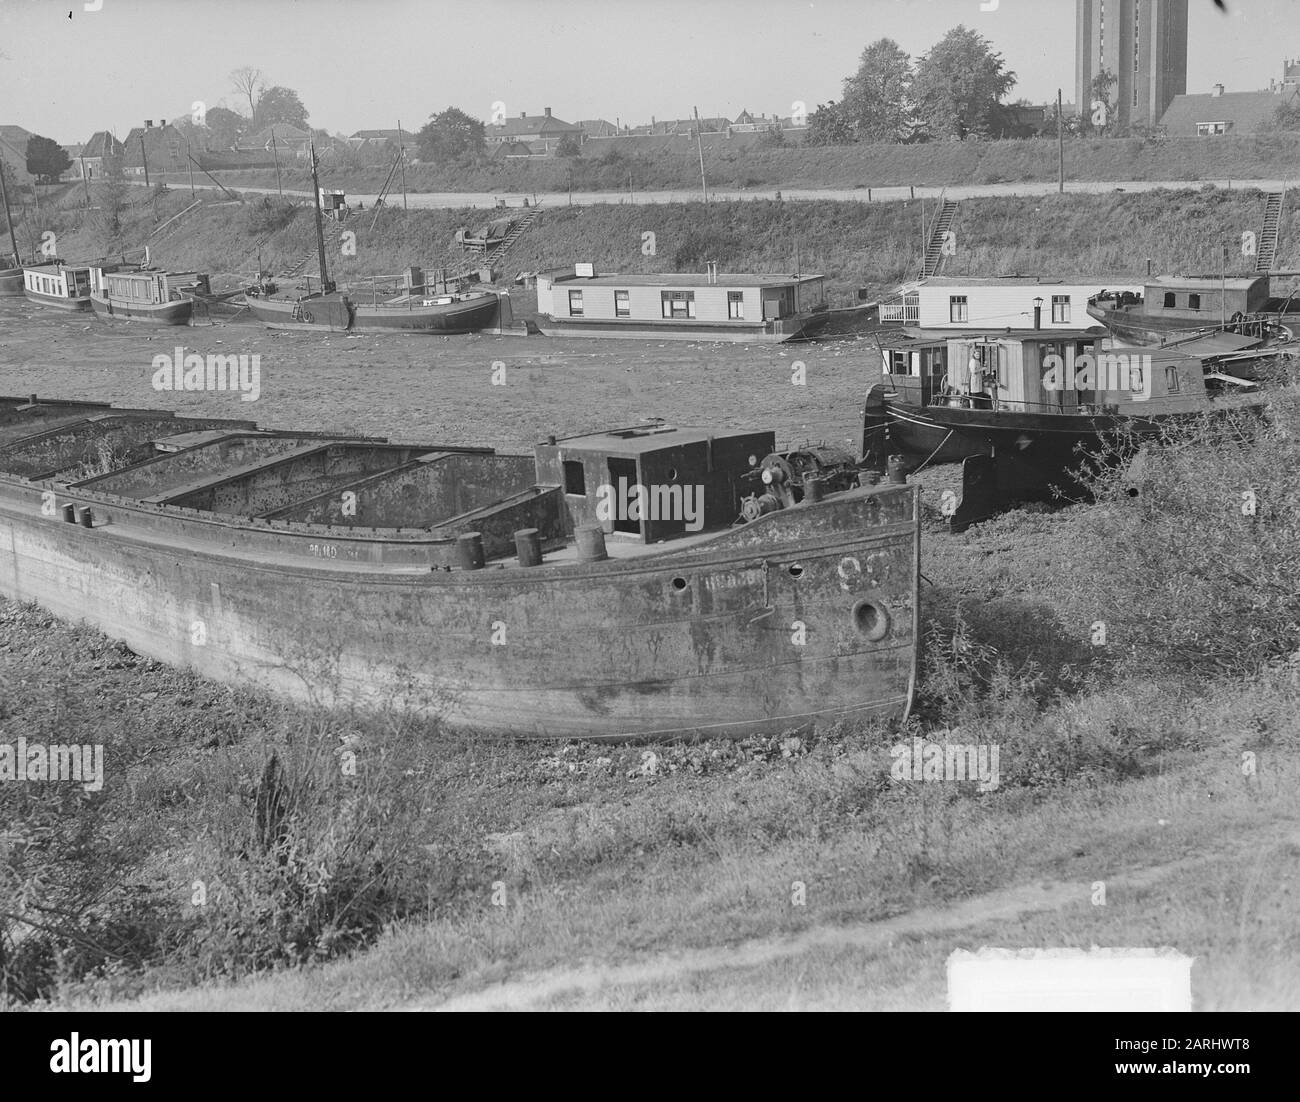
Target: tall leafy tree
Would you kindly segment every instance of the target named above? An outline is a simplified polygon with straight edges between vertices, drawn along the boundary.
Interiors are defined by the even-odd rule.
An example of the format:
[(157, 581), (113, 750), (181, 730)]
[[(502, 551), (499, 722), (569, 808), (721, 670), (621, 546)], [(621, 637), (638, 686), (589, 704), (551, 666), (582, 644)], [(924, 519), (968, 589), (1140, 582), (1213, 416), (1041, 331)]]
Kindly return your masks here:
[(1016, 83), (1015, 73), (1005, 69), (1004, 60), (980, 34), (962, 25), (952, 30), (918, 62), (912, 88), (918, 118), (931, 136), (964, 139), (970, 136), (987, 136), (995, 125), (1002, 99)]
[(239, 138), (250, 129), (250, 119), (234, 111), (224, 107), (213, 107), (206, 112), (205, 123), (209, 132), (207, 140), (209, 147), (214, 150), (232, 150)]
[(1110, 70), (1103, 68), (1094, 77), (1089, 86), (1089, 103), (1080, 106), (1086, 125), (1086, 129), (1093, 133), (1109, 136), (1114, 134), (1119, 127), (1113, 93), (1118, 80)]
[(281, 86), (274, 86), (265, 90), (258, 99), (252, 118), (253, 129), (259, 129), (273, 124), (284, 123), (307, 129), (308, 112), (295, 91)]
[(421, 158), (427, 161), (435, 162), (464, 155), (481, 153), (485, 147), (485, 124), (455, 107), (449, 107), (444, 111), (434, 114), (416, 135)]
[(883, 38), (864, 48), (857, 73), (845, 80), (843, 89), (842, 110), (859, 141), (899, 142), (912, 130), (911, 91), (913, 76), (910, 56), (894, 40)]
[(854, 130), (840, 104), (831, 101), (826, 104), (820, 104), (808, 119), (808, 129), (803, 142), (809, 146), (822, 146), (851, 144), (854, 140)]
[(48, 183), (55, 182), (62, 173), (72, 166), (72, 162), (66, 151), (54, 140), (38, 135), (32, 135), (27, 142), (26, 151), (26, 169), (28, 173)]

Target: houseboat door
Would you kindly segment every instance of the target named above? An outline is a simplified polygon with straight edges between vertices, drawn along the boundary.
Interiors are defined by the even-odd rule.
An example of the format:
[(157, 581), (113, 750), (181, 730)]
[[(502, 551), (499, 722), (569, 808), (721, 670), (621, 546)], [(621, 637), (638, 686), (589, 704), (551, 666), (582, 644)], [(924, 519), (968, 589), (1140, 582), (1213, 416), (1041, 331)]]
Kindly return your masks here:
[(635, 535), (641, 535), (641, 522), (638, 509), (638, 519), (631, 519), (628, 514), (632, 511), (628, 506), (635, 499), (637, 480), (637, 465), (635, 460), (610, 456), (607, 461), (610, 478), (609, 482), (613, 495), (614, 515), (611, 521), (611, 531), (629, 533)]
[(73, 285), (70, 289), (69, 297), (74, 298), (79, 298), (84, 297), (90, 293), (90, 282), (88, 269), (78, 269), (73, 272)]

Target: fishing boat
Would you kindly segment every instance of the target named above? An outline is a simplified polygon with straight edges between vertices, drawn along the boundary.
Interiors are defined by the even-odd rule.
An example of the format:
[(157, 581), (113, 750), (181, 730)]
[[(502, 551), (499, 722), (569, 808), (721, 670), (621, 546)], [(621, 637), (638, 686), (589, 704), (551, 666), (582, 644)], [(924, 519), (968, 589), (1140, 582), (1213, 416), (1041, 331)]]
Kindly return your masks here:
[(194, 272), (171, 272), (149, 267), (126, 271), (98, 269), (94, 273), (90, 298), (92, 308), (97, 316), (133, 320), (165, 325), (184, 325), (189, 322), (193, 311), (195, 294), (211, 294), (208, 275)]
[(915, 678), (919, 536), (916, 488), (899, 482), (860, 486), (854, 464), (824, 449), (778, 454), (772, 432), (714, 432), (650, 423), (539, 443), (530, 457), (436, 442), (417, 445), (344, 435), (260, 430), (250, 422), (33, 398), (0, 398), (0, 593), (93, 625), (142, 653), (222, 680), (260, 685), (300, 701), (434, 716), (443, 730), (514, 737), (622, 739), (780, 733), (848, 717), (900, 717), (908, 711)]
[(446, 335), (472, 332), (509, 321), (509, 298), (489, 290), (425, 286), (424, 278), (409, 278), (420, 269), (411, 267), (404, 290), (386, 290), (381, 297), (374, 282), (367, 303), (365, 291), (340, 290), (328, 275), (314, 145), (311, 151), (315, 226), (320, 278), (314, 285), (310, 277), (297, 281), (293, 287), (282, 287), (274, 280), (260, 274), (257, 281), (245, 289), (244, 300), (251, 314), (270, 329), (334, 332), (404, 332)]
[(903, 455), (912, 471), (940, 462), (963, 462), (963, 492), (946, 513), (957, 531), (1018, 501), (1049, 499), (1070, 486), (1067, 474), (1104, 441), (1135, 441), (1160, 435), (1167, 426), (1212, 412), (1262, 408), (1267, 394), (1252, 377), (1251, 365), (1277, 352), (1238, 335), (1219, 334), (1171, 348), (1112, 346), (1107, 338), (1035, 331), (934, 340), (883, 347), (883, 380), (869, 388), (864, 419), (863, 458), (879, 465), (889, 454)]

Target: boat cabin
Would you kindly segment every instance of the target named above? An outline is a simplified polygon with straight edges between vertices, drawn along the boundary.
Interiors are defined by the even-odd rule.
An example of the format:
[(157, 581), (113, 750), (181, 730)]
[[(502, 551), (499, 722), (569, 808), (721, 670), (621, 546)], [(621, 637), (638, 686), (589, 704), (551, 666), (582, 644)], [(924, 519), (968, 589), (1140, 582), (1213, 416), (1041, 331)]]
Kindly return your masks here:
[(762, 487), (743, 478), (776, 449), (773, 432), (721, 433), (657, 424), (643, 425), (558, 440), (551, 438), (535, 447), (538, 483), (561, 485), (573, 527), (596, 524), (608, 535), (620, 535), (647, 544), (694, 532), (729, 526), (740, 515), (742, 498)]
[(1154, 319), (1173, 319), (1187, 322), (1189, 327), (1216, 325), (1233, 318), (1236, 314), (1249, 315), (1262, 311), (1270, 298), (1270, 278), (1266, 275), (1226, 278), (1211, 276), (1187, 277), (1161, 277), (1148, 282), (1141, 297), (1123, 305), (1141, 305), (1144, 313)]
[(550, 328), (570, 335), (737, 340), (793, 337), (805, 329), (813, 315), (823, 315), (828, 310), (824, 275), (720, 274), (713, 265), (707, 273), (671, 273), (623, 275), (597, 275), (592, 264), (580, 264), (564, 274), (538, 274), (537, 281), (538, 312), (550, 321)]
[(38, 300), (48, 299), (70, 302), (85, 300), (88, 304), (93, 285), (93, 269), (88, 266), (67, 266), (62, 264), (55, 266), (40, 265), (24, 268), (24, 287), (29, 296)]
[(209, 293), (208, 275), (195, 272), (171, 272), (154, 269), (134, 271), (119, 271), (97, 268), (92, 270), (95, 289), (111, 300), (140, 305), (157, 305), (183, 299), (197, 291)]
[(1064, 332), (1088, 324), (1087, 304), (1107, 288), (1119, 288), (1121, 293), (1137, 293), (1139, 286), (1121, 278), (1089, 277), (1049, 278), (1019, 275), (989, 277), (932, 277), (903, 284), (897, 290), (897, 301), (881, 305), (881, 322), (915, 326), (923, 329), (980, 331), (999, 327), (1051, 329)]

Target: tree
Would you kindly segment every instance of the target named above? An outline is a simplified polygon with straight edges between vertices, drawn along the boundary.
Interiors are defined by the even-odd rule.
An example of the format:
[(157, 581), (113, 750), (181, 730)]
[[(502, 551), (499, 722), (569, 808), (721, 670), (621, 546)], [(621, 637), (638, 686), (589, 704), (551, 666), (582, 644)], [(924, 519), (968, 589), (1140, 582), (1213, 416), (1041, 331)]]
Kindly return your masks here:
[(243, 66), (231, 72), (230, 77), (234, 90), (249, 101), (249, 118), (255, 115), (263, 84), (263, 75), (260, 70), (249, 66)]
[(882, 38), (864, 49), (857, 72), (844, 81), (841, 109), (857, 140), (879, 142), (900, 142), (911, 132), (911, 90), (913, 78), (910, 56), (892, 39)]
[(1117, 81), (1116, 76), (1107, 69), (1102, 68), (1089, 84), (1089, 104), (1079, 105), (1088, 131), (1092, 133), (1105, 136), (1113, 135), (1119, 127), (1112, 93)]
[(251, 129), (250, 119), (232, 110), (222, 107), (213, 107), (206, 112), (205, 120), (208, 131), (208, 144), (211, 149), (223, 151), (233, 149), (240, 137)]
[(128, 186), (123, 168), (123, 157), (117, 153), (103, 156), (101, 175), (95, 189), (95, 197), (98, 208), (97, 223), (103, 247), (107, 249), (117, 242), (121, 235), (123, 227), (123, 213), (127, 205)]
[(1005, 69), (1003, 59), (980, 34), (959, 25), (951, 31), (918, 62), (912, 88), (918, 118), (932, 136), (964, 139), (970, 136), (987, 136), (993, 128), (1002, 99), (1016, 83), (1016, 74)]
[(1300, 101), (1294, 98), (1286, 102), (1279, 104), (1269, 120), (1270, 127), (1277, 130), (1290, 131), (1300, 130)]
[(281, 86), (274, 86), (263, 91), (258, 100), (252, 119), (253, 129), (260, 129), (270, 125), (284, 123), (307, 129), (308, 112), (295, 91)]
[(468, 154), (479, 154), (485, 149), (485, 126), (483, 122), (471, 117), (456, 107), (449, 107), (442, 112), (433, 115), (416, 136), (421, 158), (427, 161), (439, 161)]
[(47, 183), (56, 182), (59, 176), (71, 166), (72, 162), (66, 151), (53, 140), (39, 135), (32, 135), (27, 142), (26, 151), (26, 169), (28, 173)]
[(821, 146), (851, 144), (854, 140), (853, 128), (840, 104), (833, 101), (817, 106), (816, 110), (809, 116), (808, 127), (803, 144), (810, 146)]
[(561, 157), (577, 157), (581, 155), (581, 145), (573, 135), (565, 135), (556, 146), (556, 154)]

